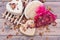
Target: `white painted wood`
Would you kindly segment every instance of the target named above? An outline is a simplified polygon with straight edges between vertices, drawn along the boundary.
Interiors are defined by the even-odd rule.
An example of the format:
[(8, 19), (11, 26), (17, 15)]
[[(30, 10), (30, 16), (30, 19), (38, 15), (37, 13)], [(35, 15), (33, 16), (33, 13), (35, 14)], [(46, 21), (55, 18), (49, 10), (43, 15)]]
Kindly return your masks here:
[[(48, 2), (60, 2), (60, 0), (45, 0)], [(3, 0), (5, 1), (10, 1), (8, 0)], [(0, 0), (1, 2), (2, 0)], [(31, 1), (32, 0), (30, 0), (30, 1)]]
[[(50, 6), (52, 8), (53, 12), (53, 13), (57, 15), (57, 18), (60, 18), (60, 2), (45, 2), (44, 4), (47, 6), (45, 7)], [(0, 10), (0, 17), (1, 19), (1, 15), (5, 10), (6, 1), (4, 4), (4, 7), (0, 1), (0, 7), (1, 5)]]
[[(16, 36), (13, 36), (11, 39), (8, 39), (8, 40), (29, 40), (33, 38), (34, 40), (40, 40), (41, 39), (41, 40), (46, 40), (46, 36), (42, 36), (42, 37), (38, 35), (38, 33), (36, 32), (37, 35), (34, 36), (34, 37), (28, 37), (28, 36), (25, 36), (20, 33), (19, 34), (17, 37), (15, 33), (17, 32), (17, 30), (15, 31), (14, 30), (9, 30), (9, 31), (8, 30), (5, 30), (5, 32), (3, 32), (1, 31), (2, 30), (3, 23), (5, 21), (5, 19), (1, 19), (2, 14), (5, 11), (5, 5), (6, 5), (6, 2), (4, 3), (4, 6), (3, 6), (3, 3), (0, 2), (0, 40), (7, 40), (6, 38), (8, 34), (11, 34)], [(54, 0), (54, 2), (45, 2), (45, 4), (46, 6), (51, 6), (52, 10), (54, 11), (54, 13), (58, 15), (58, 18), (60, 18), (60, 2), (59, 2), (60, 0), (58, 1), (58, 0), (56, 0), (56, 1), (58, 1), (58, 2), (55, 2), (55, 0)], [(57, 34), (57, 35), (50, 35), (48, 36), (48, 40), (60, 40), (60, 35)], [(60, 23), (57, 24), (57, 26), (56, 26), (58, 30), (56, 33), (60, 33), (59, 29), (60, 30)], [(54, 28), (51, 26), (50, 28), (52, 29), (56, 29), (56, 28)], [(58, 19), (58, 22), (60, 22), (59, 19)], [(50, 1), (53, 1), (53, 0), (50, 0)], [(46, 1), (49, 1), (49, 0)], [(50, 33), (50, 34), (52, 34)], [(1, 1), (1, 0), (0, 0)], [(1, 5), (2, 5), (2, 6)], [(52, 27), (52, 28), (51, 27)], [(39, 31), (38, 31), (39, 32)], [(48, 34), (48, 33), (47, 33)]]

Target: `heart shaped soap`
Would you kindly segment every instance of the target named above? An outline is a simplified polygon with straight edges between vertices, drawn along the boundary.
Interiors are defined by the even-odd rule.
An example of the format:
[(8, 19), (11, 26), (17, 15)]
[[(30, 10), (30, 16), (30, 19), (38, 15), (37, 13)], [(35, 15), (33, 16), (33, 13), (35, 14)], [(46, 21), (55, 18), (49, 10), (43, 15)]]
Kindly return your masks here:
[(21, 0), (16, 1), (18, 0), (12, 0), (12, 1), (7, 3), (6, 8), (7, 11), (15, 15), (18, 15), (16, 14), (21, 15), (22, 14), (23, 6), (22, 2), (21, 1)]
[(25, 27), (20, 27), (20, 32), (28, 36), (33, 36), (35, 33), (35, 28), (31, 28), (33, 29), (29, 28), (25, 30), (22, 29)]
[[(25, 24), (21, 25), (20, 30), (20, 32), (28, 36), (32, 36), (36, 33), (35, 32), (36, 29), (32, 27), (33, 28), (29, 27), (33, 24), (34, 24), (34, 21), (32, 20), (28, 20)], [(30, 26), (28, 26), (29, 24)]]

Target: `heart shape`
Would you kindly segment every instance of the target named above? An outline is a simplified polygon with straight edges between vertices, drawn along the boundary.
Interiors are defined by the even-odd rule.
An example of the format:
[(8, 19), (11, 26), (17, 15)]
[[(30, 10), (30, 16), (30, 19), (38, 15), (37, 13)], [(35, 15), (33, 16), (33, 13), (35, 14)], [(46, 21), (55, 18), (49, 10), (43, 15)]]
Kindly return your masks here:
[(15, 15), (21, 15), (22, 13), (23, 8), (23, 4), (22, 4), (21, 0), (15, 1), (17, 0), (12, 0), (12, 1), (7, 3), (6, 8), (7, 11)]
[(34, 24), (34, 21), (32, 20), (28, 20), (25, 24), (21, 25), (20, 30), (20, 32), (28, 36), (33, 36), (35, 34), (35, 30), (37, 29), (33, 28), (30, 28), (28, 25)]

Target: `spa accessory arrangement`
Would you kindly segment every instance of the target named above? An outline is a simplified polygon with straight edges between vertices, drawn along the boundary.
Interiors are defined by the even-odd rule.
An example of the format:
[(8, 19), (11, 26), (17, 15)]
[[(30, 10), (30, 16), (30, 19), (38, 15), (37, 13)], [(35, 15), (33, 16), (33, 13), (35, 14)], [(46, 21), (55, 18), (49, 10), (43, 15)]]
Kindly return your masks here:
[[(10, 24), (15, 25), (13, 27), (14, 29), (18, 29), (20, 33), (24, 34), (22, 35), (30, 36), (34, 36), (36, 32), (36, 30), (39, 30), (40, 31), (39, 35), (41, 35), (41, 36), (45, 34), (43, 33), (50, 32), (50, 30), (49, 26), (53, 25), (52, 26), (52, 27), (56, 26), (57, 22), (58, 22), (57, 17), (54, 13), (55, 12), (53, 12), (44, 5), (45, 4), (39, 1), (31, 1), (29, 2), (28, 0), (24, 1), (20, 0), (12, 0), (10, 1), (6, 4), (6, 10), (2, 15), (2, 17), (6, 20), (10, 22)], [(9, 23), (8, 22), (8, 24), (9, 24)]]

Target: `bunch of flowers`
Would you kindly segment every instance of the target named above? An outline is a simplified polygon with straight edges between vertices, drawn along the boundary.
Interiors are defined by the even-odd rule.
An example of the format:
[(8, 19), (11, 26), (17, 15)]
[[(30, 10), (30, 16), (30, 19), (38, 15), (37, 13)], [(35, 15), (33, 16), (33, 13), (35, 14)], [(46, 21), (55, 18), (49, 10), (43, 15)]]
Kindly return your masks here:
[(34, 18), (35, 23), (36, 27), (40, 27), (44, 26), (49, 25), (54, 22), (55, 22), (56, 18), (56, 14), (55, 16), (50, 10), (46, 9), (44, 5), (41, 5), (43, 6), (39, 6), (36, 10), (35, 9), (36, 15)]

